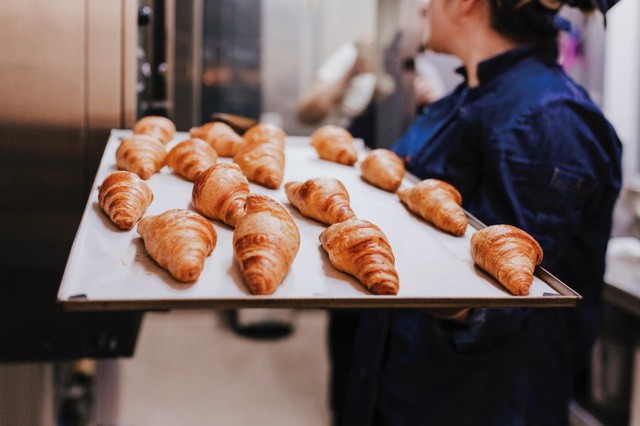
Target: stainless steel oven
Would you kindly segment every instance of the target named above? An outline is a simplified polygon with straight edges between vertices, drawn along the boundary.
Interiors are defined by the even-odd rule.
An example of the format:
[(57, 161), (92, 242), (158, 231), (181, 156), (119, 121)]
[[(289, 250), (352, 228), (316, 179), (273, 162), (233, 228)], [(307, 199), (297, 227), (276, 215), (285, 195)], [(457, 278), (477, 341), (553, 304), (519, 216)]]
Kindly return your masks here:
[(63, 312), (55, 303), (56, 294), (72, 242), (110, 129), (132, 126), (136, 113), (138, 2), (131, 0), (104, 2), (96, 0), (76, 0), (15, 2), (10, 0), (0, 0), (0, 16), (4, 17), (0, 31), (0, 178), (2, 185), (0, 202), (0, 361), (30, 361), (74, 358), (83, 356), (108, 357), (132, 355), (141, 317), (139, 313), (72, 314)]

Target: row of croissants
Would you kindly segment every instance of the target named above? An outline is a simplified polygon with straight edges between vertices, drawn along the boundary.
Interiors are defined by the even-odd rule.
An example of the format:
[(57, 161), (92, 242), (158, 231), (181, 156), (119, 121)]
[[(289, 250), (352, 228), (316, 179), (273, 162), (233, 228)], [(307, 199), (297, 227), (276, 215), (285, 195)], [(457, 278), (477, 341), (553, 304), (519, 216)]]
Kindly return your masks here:
[[(282, 205), (268, 196), (250, 193), (249, 181), (274, 189), (280, 187), (284, 178), (285, 133), (275, 125), (257, 124), (241, 136), (224, 123), (214, 122), (190, 130), (190, 139), (178, 143), (167, 153), (164, 146), (174, 137), (176, 128), (168, 118), (148, 115), (134, 125), (132, 136), (122, 141), (116, 152), (117, 171), (106, 177), (99, 188), (99, 204), (119, 229), (131, 230), (139, 220), (137, 229), (150, 256), (176, 279), (185, 282), (197, 281), (206, 260), (216, 246), (217, 234), (209, 219), (220, 221), (233, 228), (233, 250), (247, 288), (253, 294), (272, 294), (285, 278), (297, 254), (301, 236), (293, 219)], [(357, 218), (351, 207), (347, 189), (338, 179), (317, 176), (304, 182), (286, 182), (285, 191), (290, 203), (304, 215), (330, 226), (320, 234), (320, 241), (334, 267), (355, 277), (374, 295), (396, 295), (399, 289), (399, 279), (395, 267), (395, 259), (387, 237), (375, 224)], [(410, 210), (435, 226), (453, 235), (460, 236), (466, 232), (467, 218), (461, 206), (461, 195), (452, 185), (437, 179), (427, 179), (409, 188), (399, 189), (405, 175), (404, 163), (391, 150), (377, 149), (370, 152), (360, 164), (361, 176), (367, 182), (388, 192), (397, 192), (399, 199)], [(522, 230), (508, 225), (495, 225), (473, 233), (471, 240), (471, 252), (475, 263), (492, 275), (514, 295), (528, 295), (535, 266), (541, 262), (542, 252), (537, 242)], [(166, 164), (186, 180), (193, 181), (192, 202), (197, 212), (181, 209), (169, 210), (159, 215), (143, 217), (153, 198), (151, 188), (144, 182)], [(323, 126), (311, 135), (311, 144), (321, 159), (352, 166), (359, 161), (352, 137), (348, 130), (335, 126)], [(217, 163), (217, 157), (233, 157), (233, 163)]]

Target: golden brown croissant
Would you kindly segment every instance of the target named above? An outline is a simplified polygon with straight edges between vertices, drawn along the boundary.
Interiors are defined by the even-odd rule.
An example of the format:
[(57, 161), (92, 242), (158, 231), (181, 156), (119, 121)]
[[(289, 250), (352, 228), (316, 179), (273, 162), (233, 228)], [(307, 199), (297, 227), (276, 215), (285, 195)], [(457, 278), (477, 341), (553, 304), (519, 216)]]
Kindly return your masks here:
[(250, 191), (248, 182), (237, 164), (218, 163), (205, 171), (196, 178), (192, 192), (192, 203), (199, 212), (209, 218), (220, 220), (230, 226), (235, 227), (245, 214), (245, 203)]
[(406, 170), (402, 161), (395, 153), (387, 149), (375, 149), (361, 162), (361, 171), (363, 179), (375, 186), (387, 191), (394, 192), (399, 188), (405, 175)]
[(300, 243), (300, 237), (298, 229), (288, 212), (276, 201), (266, 196), (258, 194), (252, 194), (247, 198), (245, 218), (234, 229), (233, 240), (234, 256), (240, 266), (244, 280), (252, 294), (270, 294), (274, 292), (288, 272), (298, 251)]
[(320, 177), (307, 180), (306, 182), (289, 182), (285, 184), (286, 195), (291, 203), (304, 215), (318, 220), (329, 225), (347, 220), (356, 217), (350, 206), (350, 200), (348, 192), (342, 183), (336, 179), (324, 177)]
[(534, 268), (542, 262), (543, 254), (541, 247), (535, 239), (524, 231), (516, 227), (508, 225), (494, 225), (475, 232), (471, 239), (471, 253), (475, 263), (495, 278), (508, 290), (515, 295), (528, 295), (533, 278)]
[(247, 178), (251, 181), (272, 189), (280, 188), (284, 175), (285, 156), (283, 146), (274, 141), (274, 142), (265, 141), (265, 142), (253, 144), (248, 144), (234, 156), (233, 161), (238, 164)]
[(107, 176), (99, 187), (99, 191), (98, 195), (99, 205), (117, 227), (124, 230), (130, 230), (145, 212), (147, 208), (151, 203), (153, 199), (153, 193), (148, 185), (134, 173), (126, 171), (117, 171)]
[(331, 263), (339, 270), (353, 275), (368, 289), (374, 294), (381, 295), (396, 295), (399, 289), (399, 278), (394, 266), (395, 258), (389, 243), (383, 232), (375, 225), (367, 221), (356, 219), (351, 219), (330, 226), (319, 235), (323, 247), (328, 253)]
[(166, 153), (164, 145), (156, 138), (148, 135), (136, 134), (122, 141), (116, 152), (117, 167), (122, 170), (127, 170), (135, 173), (143, 179), (147, 179), (160, 170), (165, 165)]
[(244, 140), (243, 137), (236, 133), (231, 127), (224, 123), (220, 122), (211, 122), (199, 127), (190, 128), (190, 135), (203, 140), (211, 145), (221, 157), (233, 157), (244, 144)]
[(323, 159), (347, 165), (352, 165), (356, 163), (357, 159), (357, 153), (353, 144), (353, 136), (344, 128), (332, 125), (327, 125), (319, 128), (311, 135), (311, 144), (316, 150), (320, 158)]
[(196, 138), (192, 138), (181, 142), (171, 149), (166, 158), (167, 165), (189, 181), (193, 182), (199, 174), (203, 172), (216, 163), (218, 155), (214, 149), (203, 140)]
[(142, 238), (146, 249), (149, 254), (160, 266), (169, 271), (172, 276), (181, 282), (192, 282), (197, 280), (203, 268), (206, 257), (210, 255), (216, 245), (217, 239), (217, 234), (211, 223), (197, 213), (182, 209), (172, 209), (159, 215), (143, 217), (138, 225), (137, 231)]
[(254, 145), (265, 142), (271, 142), (279, 144), (283, 149), (284, 146), (286, 135), (282, 129), (275, 125), (267, 123), (260, 123), (251, 127), (243, 136), (244, 139), (247, 145)]
[(171, 141), (176, 131), (175, 125), (172, 121), (165, 117), (159, 116), (146, 116), (136, 122), (133, 128), (133, 134), (144, 134), (155, 137), (165, 144)]
[(465, 233), (468, 222), (468, 220), (461, 206), (461, 195), (452, 185), (437, 179), (427, 179), (412, 187), (399, 190), (397, 193), (401, 201), (413, 212), (418, 214), (423, 218), (437, 227), (450, 233), (457, 236), (461, 236)]

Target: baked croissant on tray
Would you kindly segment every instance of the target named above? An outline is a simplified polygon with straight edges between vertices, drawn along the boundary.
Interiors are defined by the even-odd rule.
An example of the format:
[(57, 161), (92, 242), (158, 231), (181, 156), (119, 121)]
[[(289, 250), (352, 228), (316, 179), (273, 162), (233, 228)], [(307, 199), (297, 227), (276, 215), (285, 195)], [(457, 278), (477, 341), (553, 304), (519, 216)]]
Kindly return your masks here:
[(171, 209), (159, 215), (145, 217), (139, 221), (137, 230), (144, 242), (145, 247), (150, 256), (162, 267), (167, 270), (176, 280), (184, 282), (192, 282), (197, 280), (203, 269), (206, 257), (210, 255), (217, 243), (217, 234), (211, 223), (197, 213), (182, 209)]
[(134, 173), (126, 171), (118, 171), (112, 173), (105, 178), (99, 187), (98, 197), (99, 205), (117, 227), (123, 230), (130, 230), (145, 212), (153, 199), (153, 194), (150, 188), (139, 176)]
[(458, 191), (451, 185), (443, 181), (436, 179), (426, 179), (412, 187), (399, 190), (396, 192), (400, 199), (409, 209), (437, 227), (456, 236), (462, 236), (466, 231), (468, 220), (461, 206), (462, 197)]
[(222, 157), (233, 157), (245, 143), (243, 137), (236, 133), (231, 127), (224, 123), (220, 122), (211, 122), (203, 125), (203, 126), (191, 128), (189, 132), (191, 137), (202, 139), (210, 145)]
[(353, 138), (350, 132), (341, 127), (332, 125), (325, 125), (316, 130), (311, 136), (311, 144), (317, 152), (319, 157), (322, 159), (347, 165), (352, 165), (356, 163), (357, 159), (357, 152), (353, 144)]
[(118, 169), (125, 170), (135, 173), (143, 179), (147, 179), (160, 170), (165, 165), (166, 155), (165, 147), (157, 138), (147, 135), (137, 134), (123, 140), (120, 144), (116, 152), (116, 161)]
[(298, 228), (289, 214), (279, 203), (269, 197), (259, 194), (252, 194), (247, 197), (245, 216), (236, 227), (233, 234), (233, 244), (234, 256), (240, 267), (243, 278), (250, 292), (256, 295), (270, 294), (274, 292), (287, 274), (299, 249), (300, 241), (300, 236)]
[(320, 241), (324, 250), (328, 253), (331, 263), (339, 270), (355, 276), (371, 293), (378, 295), (396, 295), (399, 289), (399, 278), (394, 266), (395, 260), (390, 244), (383, 232), (375, 225), (365, 220), (351, 219), (330, 226), (320, 234)]
[(272, 142), (277, 144), (284, 148), (286, 135), (284, 131), (276, 125), (267, 123), (259, 123), (248, 129), (242, 137), (247, 145), (254, 145), (265, 142)]
[(337, 179), (325, 177), (318, 177), (302, 182), (289, 182), (285, 184), (285, 192), (290, 202), (304, 215), (312, 218), (329, 225), (343, 221), (348, 219), (355, 218), (355, 214), (351, 208), (349, 195), (343, 184)]
[(176, 126), (170, 119), (160, 116), (145, 116), (140, 119), (134, 124), (133, 131), (134, 134), (145, 134), (159, 139), (161, 143), (166, 144), (171, 141), (176, 131)]
[(192, 182), (203, 172), (216, 163), (218, 156), (215, 150), (203, 140), (196, 138), (192, 138), (179, 143), (172, 148), (167, 155), (166, 160), (167, 165), (173, 169), (179, 175)]
[(514, 295), (528, 295), (533, 279), (534, 268), (542, 262), (543, 254), (541, 247), (535, 239), (524, 231), (516, 227), (508, 225), (493, 225), (475, 232), (471, 239), (471, 253), (475, 263), (495, 278), (509, 291)]
[(192, 202), (194, 206), (200, 213), (209, 218), (219, 220), (234, 228), (245, 215), (245, 203), (250, 191), (249, 183), (237, 164), (227, 163), (218, 163), (205, 171), (196, 178), (192, 192)]
[(375, 149), (369, 153), (367, 157), (362, 162), (360, 166), (363, 179), (373, 185), (386, 191), (395, 192), (400, 186), (406, 172), (403, 161), (392, 151), (385, 149)]
[(275, 138), (271, 138), (263, 141), (251, 144), (247, 143), (233, 158), (233, 161), (238, 164), (247, 178), (251, 181), (271, 189), (278, 189), (283, 181), (285, 162), (284, 143)]

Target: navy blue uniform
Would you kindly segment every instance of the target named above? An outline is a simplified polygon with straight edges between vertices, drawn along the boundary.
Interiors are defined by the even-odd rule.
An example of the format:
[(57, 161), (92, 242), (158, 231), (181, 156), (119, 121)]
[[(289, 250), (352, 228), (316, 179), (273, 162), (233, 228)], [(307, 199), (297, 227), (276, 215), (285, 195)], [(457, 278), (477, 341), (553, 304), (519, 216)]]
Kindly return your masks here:
[(577, 309), (474, 309), (466, 326), (434, 318), (419, 310), (370, 310), (361, 312), (355, 338), (341, 424), (446, 425), (566, 425), (574, 374), (586, 366), (596, 330), (597, 309), (603, 284), (605, 250), (610, 233), (612, 209), (621, 187), (621, 144), (613, 129), (586, 92), (566, 75), (556, 61), (557, 51), (552, 47), (522, 46), (478, 64), (479, 87), (470, 88), (464, 82), (450, 95), (425, 108), (392, 149), (407, 162), (407, 170), (421, 178), (439, 178), (455, 186), (462, 195), (464, 208), (488, 225), (506, 223), (522, 228), (538, 240), (544, 252), (543, 266), (585, 297)]

